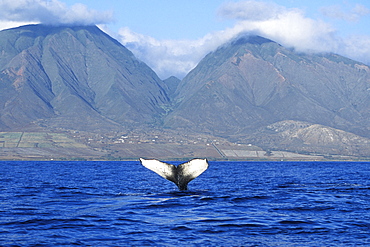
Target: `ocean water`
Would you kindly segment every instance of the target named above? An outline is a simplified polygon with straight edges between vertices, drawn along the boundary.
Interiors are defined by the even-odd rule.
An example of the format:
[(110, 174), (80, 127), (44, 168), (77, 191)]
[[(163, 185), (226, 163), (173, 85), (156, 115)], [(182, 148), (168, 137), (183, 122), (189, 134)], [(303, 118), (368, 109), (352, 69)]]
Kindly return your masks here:
[(137, 162), (0, 162), (0, 246), (177, 246), (181, 245), (192, 246), (370, 246), (370, 163), (352, 162), (210, 162), (209, 169), (189, 184), (189, 191), (180, 192), (175, 185), (143, 167)]

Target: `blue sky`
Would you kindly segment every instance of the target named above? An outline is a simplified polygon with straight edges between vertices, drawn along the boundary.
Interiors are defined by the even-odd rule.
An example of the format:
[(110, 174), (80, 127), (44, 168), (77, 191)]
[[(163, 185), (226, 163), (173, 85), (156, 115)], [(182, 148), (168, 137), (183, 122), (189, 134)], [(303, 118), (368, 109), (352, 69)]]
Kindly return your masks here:
[(248, 32), (261, 35), (274, 40), (285, 46), (304, 52), (334, 52), (370, 65), (370, 0), (323, 0), (319, 1), (305, 0), (281, 0), (261, 1), (253, 0), (239, 1), (217, 0), (77, 0), (0, 0), (0, 30), (29, 23), (64, 24), (96, 24), (103, 30), (115, 38), (132, 51), (140, 59), (153, 68), (162, 79), (174, 74), (181, 78), (187, 73), (209, 52), (241, 33)]
[[(221, 0), (119, 0), (112, 0), (104, 1), (90, 0), (68, 0), (62, 1), (70, 5), (82, 3), (94, 9), (114, 12), (114, 21), (108, 25), (113, 29), (117, 31), (120, 27), (127, 26), (135, 32), (151, 36), (157, 39), (196, 39), (201, 37), (212, 31), (222, 30), (228, 27), (232, 27), (235, 21), (226, 19), (218, 15), (218, 11), (222, 6), (231, 1)], [(304, 0), (277, 0), (275, 1), (258, 1), (260, 2), (273, 3), (290, 8), (298, 8), (305, 12), (307, 17), (315, 19), (321, 19), (331, 24), (344, 35), (351, 34), (365, 34), (370, 35), (370, 12), (357, 20), (349, 21), (344, 19), (344, 15), (351, 16), (351, 10), (358, 4), (370, 9), (370, 0), (349, 0), (345, 1), (335, 0), (324, 0), (320, 1)], [(324, 14), (322, 8), (328, 7), (335, 11), (342, 11), (342, 17), (337, 13), (337, 18), (329, 17)], [(236, 2), (244, 2), (242, 1), (233, 1)]]
[[(118, 0), (104, 1), (104, 6), (102, 6), (101, 1), (94, 1), (85, 0), (77, 2), (83, 3), (96, 9), (107, 10), (114, 10), (114, 21), (108, 26), (117, 32), (119, 28), (126, 26), (138, 33), (149, 35), (158, 39), (195, 39), (203, 36), (209, 32), (227, 27), (227, 22), (220, 21), (216, 14), (217, 10), (225, 0), (130, 0)], [(71, 5), (78, 1), (64, 1)]]

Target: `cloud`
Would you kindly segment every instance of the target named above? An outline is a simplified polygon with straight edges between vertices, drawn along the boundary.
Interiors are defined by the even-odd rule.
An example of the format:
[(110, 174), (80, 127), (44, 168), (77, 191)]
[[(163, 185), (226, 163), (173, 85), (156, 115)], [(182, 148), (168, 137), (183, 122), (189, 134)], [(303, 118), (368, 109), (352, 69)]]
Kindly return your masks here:
[(252, 1), (244, 1), (240, 2), (230, 2), (223, 4), (219, 10), (219, 15), (225, 18), (233, 19), (250, 20), (261, 21), (277, 17), (284, 9), (284, 7), (278, 5), (273, 3), (262, 2)]
[[(209, 33), (196, 40), (159, 40), (149, 36), (137, 33), (126, 27), (121, 28), (118, 33), (112, 33), (105, 25), (98, 25), (104, 30), (118, 40), (135, 54), (138, 58), (146, 63), (163, 79), (173, 75), (182, 78), (192, 69), (193, 69), (206, 54), (216, 49), (242, 33), (250, 32), (273, 40), (284, 46), (303, 52), (334, 52), (365, 63), (370, 64), (370, 36), (360, 36), (341, 37), (336, 29), (330, 24), (321, 20), (307, 17), (303, 10), (296, 8), (288, 8), (271, 2), (248, 0), (249, 1), (227, 2), (219, 7), (218, 16), (236, 21), (234, 26), (223, 30)], [(112, 21), (113, 12), (105, 12), (89, 9), (84, 4), (67, 5), (58, 0), (0, 0), (0, 29), (29, 23), (40, 23), (56, 25), (61, 24), (86, 25), (97, 24), (106, 24)], [(349, 21), (357, 21), (363, 16), (370, 14), (370, 10), (362, 5), (358, 4), (346, 11), (342, 11), (341, 5), (320, 8), (322, 13), (333, 18)]]
[[(221, 31), (210, 33), (199, 39), (195, 40), (158, 40), (151, 37), (135, 33), (128, 28), (121, 28), (118, 39), (138, 57), (154, 69), (160, 77), (165, 78), (171, 75), (175, 75), (181, 78), (187, 74), (206, 54), (214, 50), (218, 47), (234, 38), (242, 33), (249, 33), (260, 35), (275, 41), (286, 47), (292, 48), (300, 52), (333, 52), (365, 63), (370, 64), (370, 37), (360, 37), (356, 36), (348, 37), (340, 37), (336, 29), (330, 24), (319, 19), (308, 18), (305, 14), (303, 10), (296, 8), (288, 8), (270, 2), (252, 1), (242, 1), (238, 2), (228, 2), (224, 4), (219, 8), (218, 15), (224, 18), (237, 20), (234, 26)], [(352, 17), (346, 19), (349, 21), (357, 20), (360, 16), (367, 14), (368, 10), (361, 5), (356, 5), (350, 12)], [(344, 20), (345, 15), (341, 15)]]
[(175, 75), (181, 78), (184, 76), (208, 53), (242, 33), (248, 32), (269, 38), (285, 46), (294, 48), (299, 51), (307, 51), (316, 52), (337, 50), (338, 45), (333, 45), (337, 39), (335, 31), (329, 24), (305, 17), (303, 11), (296, 9), (288, 9), (273, 3), (254, 1), (244, 1), (240, 2), (232, 2), (222, 5), (219, 10), (218, 15), (224, 18), (228, 18), (237, 19), (236, 24), (231, 28), (216, 32), (210, 33), (199, 39), (195, 40), (158, 40), (151, 37), (135, 33), (126, 27), (120, 30), (118, 39), (140, 59), (145, 62), (154, 69), (160, 77), (164, 78), (171, 75)]
[(339, 53), (355, 60), (360, 61), (366, 64), (370, 65), (370, 37), (368, 36), (364, 36), (354, 35), (347, 38), (343, 41), (343, 50)]
[[(246, 32), (252, 32), (273, 40), (287, 47), (293, 48), (298, 51), (303, 52), (333, 52), (370, 65), (370, 36), (352, 36), (344, 37), (340, 36), (338, 30), (330, 24), (319, 19), (308, 18), (305, 14), (303, 10), (295, 8), (288, 8), (271, 3), (255, 1), (241, 1), (243, 2), (229, 3), (222, 6), (219, 10), (219, 15), (225, 18), (233, 18), (239, 20), (233, 28), (236, 33), (243, 31)], [(340, 5), (326, 7), (320, 8), (328, 15), (350, 22), (357, 21), (363, 16), (370, 14), (370, 10), (363, 5), (357, 4), (347, 12), (343, 12)], [(252, 9), (256, 13), (249, 14)]]
[(326, 16), (331, 18), (338, 19), (351, 22), (356, 22), (360, 20), (360, 18), (369, 14), (370, 14), (370, 9), (360, 4), (356, 4), (352, 9), (344, 11), (341, 5), (334, 5), (322, 7), (320, 10), (322, 14)]
[(22, 23), (26, 22), (39, 23), (54, 25), (66, 24), (73, 25), (87, 25), (107, 23), (112, 21), (113, 13), (110, 11), (99, 11), (90, 9), (85, 5), (78, 3), (71, 6), (70, 7), (63, 3), (57, 0), (2, 0), (0, 3), (0, 22), (10, 24), (10, 22), (17, 23)]
[(1, 21), (0, 19), (0, 30), (8, 29), (11, 28), (20, 26), (30, 24), (36, 24), (39, 22), (29, 22), (13, 21)]
[[(234, 31), (253, 32), (278, 42), (285, 46), (292, 47), (300, 51), (326, 51), (333, 48), (332, 45), (337, 38), (336, 31), (333, 27), (323, 21), (307, 18), (302, 10), (295, 8), (290, 9), (271, 3), (255, 1), (245, 1), (243, 2), (229, 3), (222, 6), (219, 11), (219, 15), (229, 18), (236, 18), (239, 20), (234, 27)], [(259, 18), (251, 18), (253, 15)], [(249, 14), (253, 10), (254, 14)]]
[(196, 40), (158, 40), (152, 37), (136, 33), (126, 27), (120, 29), (117, 37), (116, 38), (130, 50), (135, 54), (135, 56), (146, 63), (163, 79), (173, 75), (182, 78), (192, 69), (196, 66), (199, 61), (208, 53), (234, 37), (234, 32), (222, 31), (208, 34), (201, 38)]

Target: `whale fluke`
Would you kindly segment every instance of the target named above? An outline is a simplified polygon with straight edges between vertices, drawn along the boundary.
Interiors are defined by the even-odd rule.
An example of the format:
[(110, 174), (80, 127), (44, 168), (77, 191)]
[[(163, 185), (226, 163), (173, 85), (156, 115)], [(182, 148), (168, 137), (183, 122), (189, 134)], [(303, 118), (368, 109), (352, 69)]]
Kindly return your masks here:
[(194, 159), (182, 164), (178, 165), (177, 167), (171, 164), (166, 163), (153, 159), (146, 159), (140, 158), (140, 161), (143, 166), (156, 173), (166, 179), (176, 184), (180, 190), (188, 190), (187, 186), (189, 182), (203, 173), (208, 167), (208, 163), (206, 159)]

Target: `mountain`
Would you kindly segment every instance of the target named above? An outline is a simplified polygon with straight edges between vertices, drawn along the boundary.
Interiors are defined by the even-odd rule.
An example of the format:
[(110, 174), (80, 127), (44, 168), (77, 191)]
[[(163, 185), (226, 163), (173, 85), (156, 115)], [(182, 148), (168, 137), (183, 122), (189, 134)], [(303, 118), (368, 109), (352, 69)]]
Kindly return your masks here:
[[(140, 153), (130, 153), (130, 157), (140, 156), (144, 147), (132, 148), (131, 144), (139, 145), (145, 143), (156, 154), (182, 149), (189, 144), (187, 156), (212, 153), (227, 158), (223, 150), (246, 148), (256, 150), (281, 150), (305, 153), (370, 156), (370, 68), (366, 65), (335, 54), (318, 54), (302, 53), (286, 48), (271, 40), (262, 37), (243, 35), (210, 53), (181, 81), (174, 76), (163, 81), (144, 63), (138, 60), (129, 50), (95, 26), (62, 26), (29, 25), (0, 31), (0, 132), (20, 132), (19, 138), (9, 143), (8, 134), (2, 134), (0, 140), (1, 147), (16, 146), (21, 143), (24, 131), (44, 133), (44, 142), (56, 149), (62, 146), (45, 133), (62, 133), (83, 143), (94, 151), (116, 150), (111, 155), (118, 155), (132, 149)], [(31, 142), (24, 145), (36, 148), (44, 145), (36, 136)], [(219, 149), (215, 145), (223, 145)]]
[(163, 107), (168, 101), (166, 86), (148, 66), (135, 58), (129, 50), (95, 26), (59, 26), (29, 25), (17, 28), (0, 31), (0, 50), (1, 54), (0, 65), (0, 128), (5, 129), (20, 128), (36, 124), (50, 128), (60, 127), (65, 128), (92, 130), (101, 129), (107, 130), (120, 128), (120, 126), (135, 126), (139, 124), (155, 124), (164, 112)]
[(164, 80), (164, 82), (167, 86), (168, 90), (167, 92), (169, 97), (172, 98), (174, 96), (174, 92), (175, 94), (177, 88), (181, 81), (181, 80), (174, 76), (170, 76), (170, 77)]
[(165, 117), (165, 125), (170, 128), (179, 128), (199, 131), (228, 138), (237, 141), (242, 141), (262, 127), (278, 122), (287, 120), (302, 121), (314, 124), (318, 124), (357, 134), (366, 137), (370, 137), (370, 68), (363, 64), (335, 54), (314, 54), (300, 53), (284, 47), (273, 41), (257, 36), (242, 36), (208, 54), (181, 82), (177, 88), (173, 102), (174, 110)]

